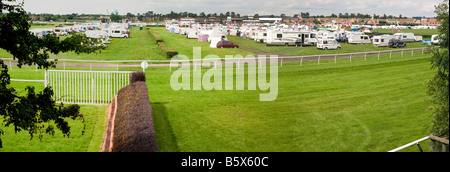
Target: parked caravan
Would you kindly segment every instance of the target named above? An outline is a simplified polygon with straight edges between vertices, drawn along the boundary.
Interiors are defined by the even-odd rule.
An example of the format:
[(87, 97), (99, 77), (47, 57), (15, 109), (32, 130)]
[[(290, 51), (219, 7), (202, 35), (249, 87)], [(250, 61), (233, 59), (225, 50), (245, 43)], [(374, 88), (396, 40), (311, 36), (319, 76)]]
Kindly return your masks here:
[(373, 39), (373, 45), (377, 47), (385, 47), (389, 46), (389, 42), (390, 40), (396, 38), (392, 35), (380, 35), (378, 36), (374, 36)]
[(397, 39), (401, 40), (405, 42), (415, 42), (415, 38), (414, 33), (395, 33), (394, 35), (396, 38)]
[[(266, 40), (267, 45), (301, 45), (302, 41), (310, 45), (315, 43), (310, 43), (312, 42), (316, 42), (311, 39), (310, 38), (310, 33), (303, 32), (299, 31), (282, 31), (271, 30), (267, 31), (267, 42)], [(308, 37), (308, 39), (304, 38)], [(307, 40), (307, 42), (304, 41)], [(305, 36), (306, 35), (307, 35), (309, 36)]]
[(352, 34), (348, 36), (348, 43), (353, 44), (370, 44), (371, 42), (369, 38), (370, 37), (366, 35)]
[(199, 36), (197, 31), (195, 30), (197, 29), (190, 29), (187, 33), (186, 38), (191, 39), (198, 39)]
[(432, 34), (431, 40), (431, 44), (434, 45), (438, 45), (440, 42), (439, 38), (438, 40), (439, 36), (438, 34), (434, 34), (433, 36)]
[(423, 36), (419, 35), (416, 35), (415, 38), (415, 42), (422, 42), (423, 40)]
[(267, 42), (267, 31), (265, 30), (258, 30), (260, 31), (256, 31), (255, 34), (254, 40), (258, 42), (263, 43)]
[(334, 39), (318, 39), (317, 46), (318, 49), (322, 49), (326, 50), (331, 49), (340, 49), (341, 47), (341, 45)]

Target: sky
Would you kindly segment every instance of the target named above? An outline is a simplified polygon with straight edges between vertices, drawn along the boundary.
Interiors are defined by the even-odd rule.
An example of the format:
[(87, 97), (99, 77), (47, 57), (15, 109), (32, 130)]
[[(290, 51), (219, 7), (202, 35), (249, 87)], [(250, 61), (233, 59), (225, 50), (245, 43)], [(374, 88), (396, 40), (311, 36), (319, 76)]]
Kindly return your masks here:
[(301, 12), (308, 12), (312, 15), (327, 15), (343, 13), (355, 13), (384, 15), (384, 14), (397, 16), (401, 14), (408, 17), (421, 16), (432, 17), (436, 16), (434, 12), (434, 6), (444, 1), (442, 0), (277, 0), (181, 0), (17, 0), (17, 2), (25, 1), (25, 10), (32, 13), (72, 14), (70, 13), (87, 14), (105, 14), (117, 9), (119, 13), (124, 15), (129, 12), (135, 14), (150, 11), (166, 14), (172, 11), (177, 12), (190, 12), (199, 14), (200, 12), (211, 13), (224, 14), (228, 11), (238, 13), (242, 16), (249, 15), (253, 16), (254, 14), (265, 15), (272, 14), (276, 15), (285, 14), (288, 16), (292, 16)]

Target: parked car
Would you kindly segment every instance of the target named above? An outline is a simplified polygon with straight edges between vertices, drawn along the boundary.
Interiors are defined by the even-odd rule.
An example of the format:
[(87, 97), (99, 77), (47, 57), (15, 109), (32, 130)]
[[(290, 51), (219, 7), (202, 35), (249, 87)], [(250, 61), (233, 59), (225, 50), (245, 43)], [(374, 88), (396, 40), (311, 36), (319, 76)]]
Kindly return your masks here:
[(217, 44), (217, 47), (220, 48), (239, 48), (239, 45), (233, 43), (227, 40), (222, 40), (221, 42), (220, 40)]
[(391, 39), (389, 42), (389, 47), (393, 48), (404, 47), (406, 46), (406, 43), (404, 41), (397, 39)]

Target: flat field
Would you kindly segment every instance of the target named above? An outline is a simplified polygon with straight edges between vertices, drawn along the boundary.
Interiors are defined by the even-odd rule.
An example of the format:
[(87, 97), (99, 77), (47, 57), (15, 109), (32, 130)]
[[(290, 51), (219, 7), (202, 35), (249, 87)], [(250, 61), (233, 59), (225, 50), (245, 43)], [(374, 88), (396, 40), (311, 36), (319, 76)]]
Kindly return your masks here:
[[(244, 90), (222, 91), (215, 90), (211, 91), (174, 91), (170, 85), (170, 79), (176, 68), (154, 67), (146, 69), (147, 84), (153, 111), (158, 147), (160, 152), (217, 152), (292, 152), (339, 152), (343, 151), (358, 152), (385, 152), (428, 135), (426, 129), (431, 119), (427, 109), (431, 104), (426, 93), (426, 80), (431, 79), (434, 71), (430, 69), (430, 54), (426, 51), (424, 55), (417, 53), (405, 55), (395, 54), (390, 59), (388, 55), (381, 55), (379, 60), (374, 56), (368, 56), (366, 62), (362, 57), (351, 59), (338, 59), (336, 64), (331, 60), (321, 60), (320, 65), (315, 61), (304, 61), (301, 67), (298, 62), (279, 64), (278, 99), (272, 102), (259, 102), (259, 95), (266, 92), (259, 89), (255, 91)], [(82, 112), (86, 117), (87, 124), (86, 135), (81, 136), (81, 121), (70, 121), (73, 130), (70, 138), (64, 138), (60, 132), (53, 136), (45, 135), (42, 143), (36, 138), (30, 141), (29, 135), (25, 132), (15, 134), (12, 127), (0, 126), (5, 132), (2, 151), (99, 151), (106, 124), (106, 106), (82, 106)], [(267, 47), (262, 44), (236, 37), (228, 38), (241, 45), (241, 49), (209, 49), (209, 43), (201, 43), (196, 40), (188, 40), (182, 35), (172, 34), (160, 28), (154, 29), (162, 36), (168, 47), (174, 48), (182, 54), (192, 57), (192, 47), (202, 47), (202, 57), (212, 54), (222, 57), (226, 55), (270, 54), (293, 55), (333, 54), (353, 52), (386, 50), (390, 48), (377, 48), (370, 45), (343, 45), (343, 49), (335, 51), (321, 51), (314, 47)], [(62, 59), (104, 60), (165, 59), (160, 53), (147, 31), (134, 28), (130, 39), (115, 39), (108, 49), (97, 55), (78, 55), (66, 53), (51, 57)], [(43, 80), (44, 71), (28, 67), (19, 70), (14, 66), (10, 72), (12, 79), (20, 79)], [(11, 86), (19, 90), (24, 90), (25, 85), (34, 85), (37, 91), (43, 90), (43, 83), (30, 83), (12, 82)], [(407, 48), (424, 46), (420, 43), (408, 44)], [(136, 68), (129, 68), (122, 71), (137, 71), (142, 69)], [(84, 70), (69, 67), (65, 70)], [(405, 151), (418, 151), (416, 147)], [(201, 70), (203, 74), (207, 72), (208, 68)], [(191, 73), (190, 80), (192, 87), (193, 77)], [(93, 69), (97, 70), (117, 70), (115, 69)]]
[[(379, 60), (372, 55), (366, 62), (361, 58), (349, 62), (348, 59), (339, 59), (335, 65), (333, 61), (321, 61), (320, 65), (313, 61), (305, 62), (302, 67), (297, 63), (287, 63), (279, 67), (279, 91), (277, 100), (272, 102), (259, 102), (259, 94), (267, 92), (258, 90), (252, 91), (172, 91), (170, 84), (171, 73), (165, 68), (152, 68), (147, 70), (147, 83), (153, 110), (158, 144), (160, 151), (205, 152), (213, 151), (226, 152), (267, 152), (339, 152), (343, 151), (358, 152), (384, 152), (398, 147), (427, 135), (426, 128), (431, 119), (427, 109), (431, 104), (426, 94), (426, 80), (431, 79), (433, 72), (430, 68), (430, 55), (419, 55), (401, 58), (398, 54), (391, 59), (385, 55)], [(419, 151), (414, 147), (405, 151)], [(203, 74), (210, 69), (202, 69)], [(193, 80), (191, 73), (191, 89)]]

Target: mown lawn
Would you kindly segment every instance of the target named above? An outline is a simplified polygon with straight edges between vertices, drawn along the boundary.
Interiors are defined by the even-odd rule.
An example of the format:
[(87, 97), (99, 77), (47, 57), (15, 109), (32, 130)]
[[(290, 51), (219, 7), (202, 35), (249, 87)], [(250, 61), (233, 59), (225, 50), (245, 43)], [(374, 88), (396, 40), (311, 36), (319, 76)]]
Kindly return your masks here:
[[(264, 91), (172, 91), (170, 84), (171, 72), (166, 68), (147, 68), (147, 83), (154, 114), (157, 140), (160, 151), (205, 152), (213, 151), (250, 152), (330, 152), (385, 152), (428, 135), (425, 129), (431, 120), (427, 109), (431, 104), (426, 94), (426, 80), (432, 78), (429, 55), (400, 58), (398, 54), (391, 59), (387, 56), (382, 56), (380, 60), (373, 56), (366, 61), (359, 59), (350, 62), (346, 59), (339, 59), (337, 65), (332, 61), (324, 61), (319, 65), (315, 61), (305, 62), (302, 67), (297, 63), (285, 63), (279, 69), (279, 89), (278, 100), (271, 102), (259, 102), (259, 95)], [(406, 151), (419, 151), (416, 147)]]

